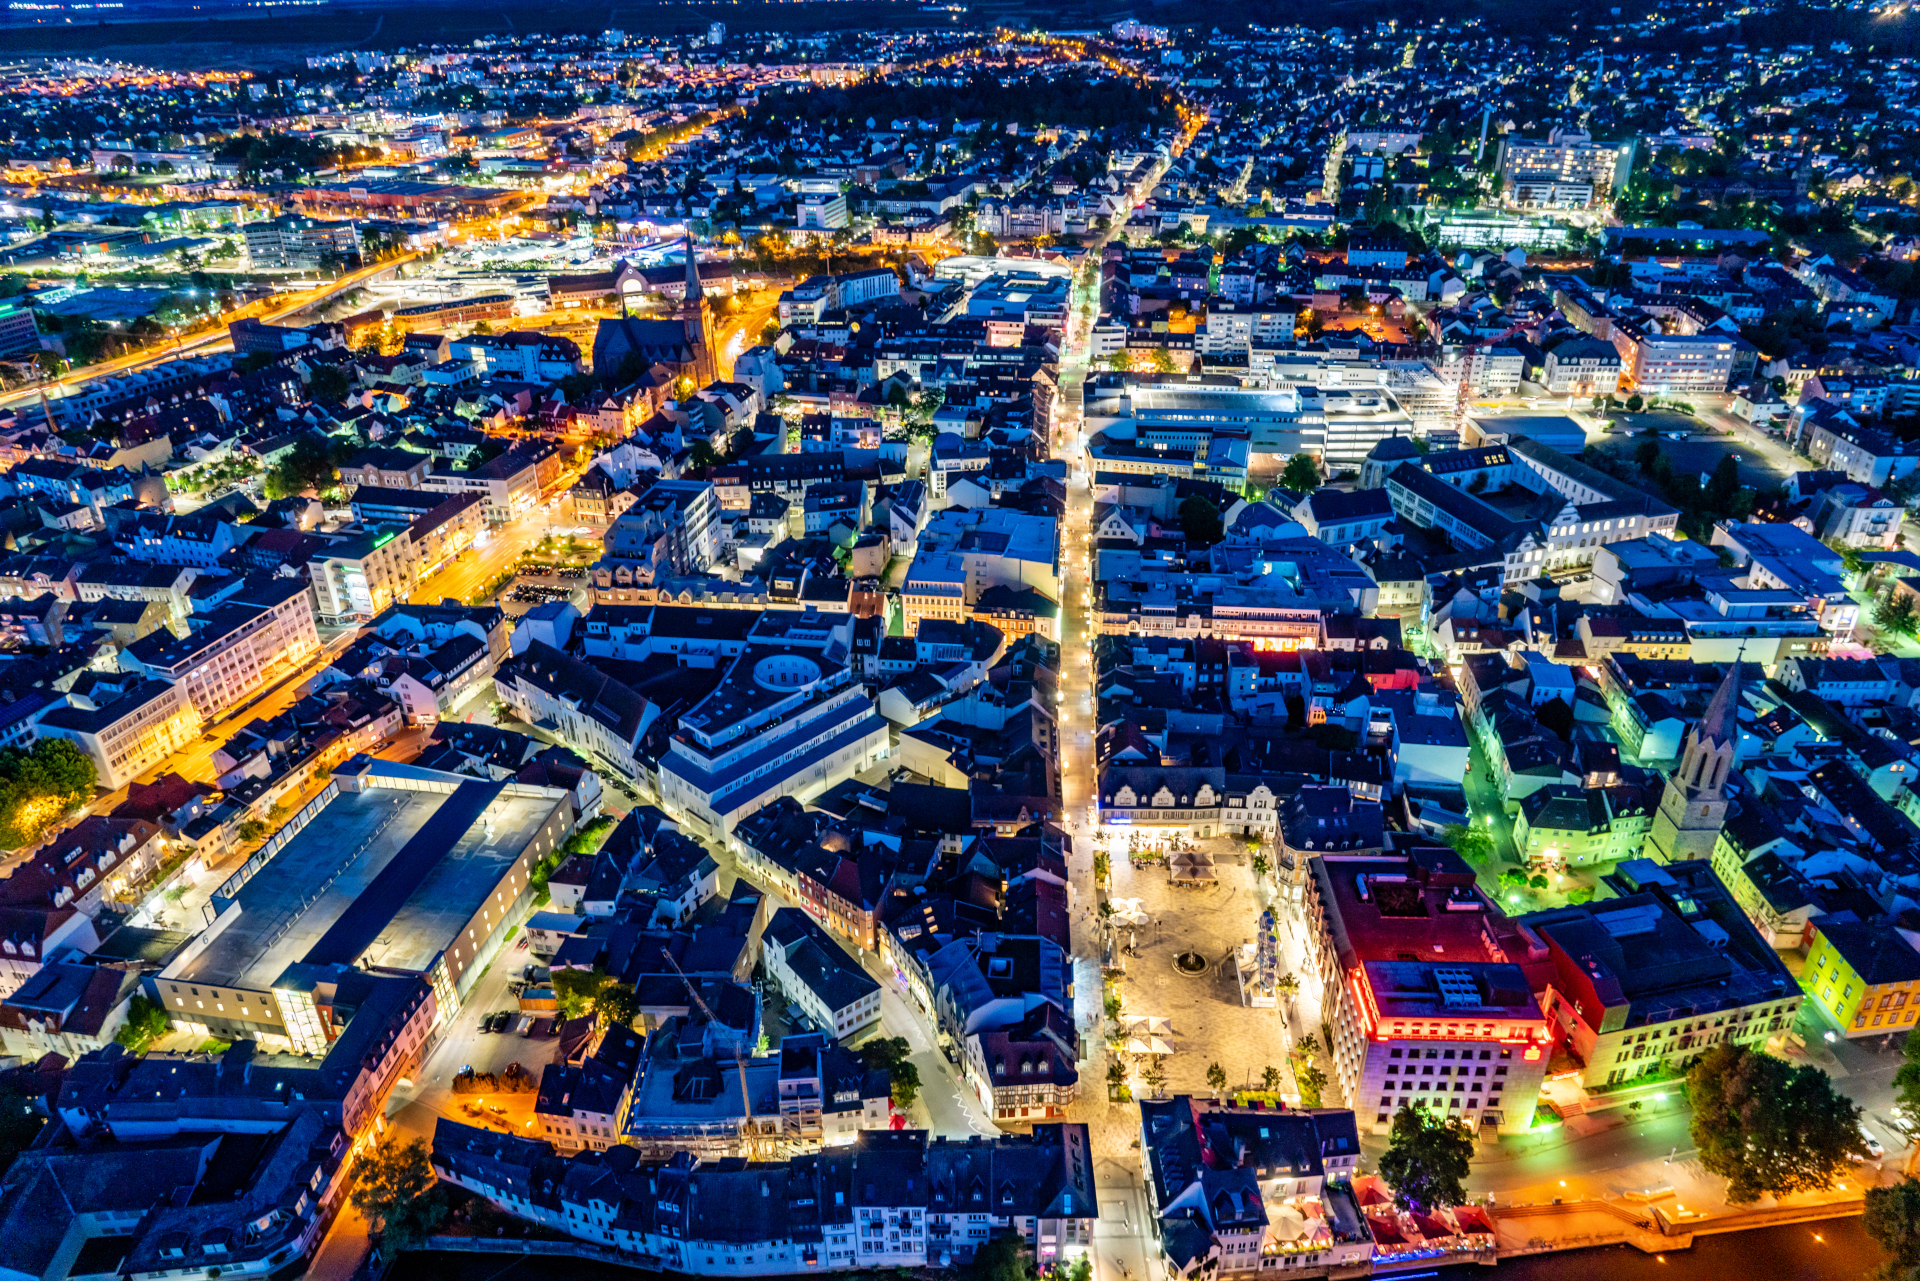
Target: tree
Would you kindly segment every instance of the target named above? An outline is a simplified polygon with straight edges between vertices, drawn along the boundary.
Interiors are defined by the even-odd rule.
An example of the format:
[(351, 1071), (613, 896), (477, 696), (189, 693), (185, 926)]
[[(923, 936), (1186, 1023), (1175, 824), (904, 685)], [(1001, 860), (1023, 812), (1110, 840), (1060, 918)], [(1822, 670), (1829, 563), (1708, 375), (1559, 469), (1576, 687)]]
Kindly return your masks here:
[(638, 1013), (637, 996), (632, 985), (616, 982), (608, 982), (601, 988), (594, 1001), (594, 1009), (602, 1026), (630, 1027)]
[(1729, 1180), (1728, 1197), (1733, 1202), (1751, 1202), (1766, 1193), (1783, 1194), (1827, 1188), (1851, 1157), (1867, 1155), (1859, 1126), (1860, 1109), (1835, 1091), (1827, 1074), (1812, 1065), (1795, 1065), (1741, 1046), (1724, 1044), (1710, 1048), (1688, 1071), (1687, 1090), (1693, 1111), (1690, 1131), (1705, 1168)]
[(1210, 1088), (1215, 1092), (1216, 1098), (1225, 1087), (1227, 1082), (1226, 1074), (1222, 1066), (1217, 1062), (1213, 1062), (1208, 1067), (1206, 1073), (1206, 1081)]
[(337, 465), (329, 445), (309, 434), (300, 438), (267, 474), (264, 484), (266, 496), (273, 499), (295, 495), (311, 490), (316, 492), (332, 487), (338, 479)]
[(1730, 512), (1740, 487), (1737, 461), (1730, 455), (1725, 455), (1719, 461), (1711, 475), (1703, 493), (1703, 502), (1710, 513), (1718, 514)]
[(18, 1155), (32, 1144), (46, 1120), (33, 1100), (9, 1086), (0, 1085), (0, 1176), (4, 1176)]
[(1323, 1106), (1323, 1093), (1328, 1080), (1327, 1075), (1317, 1065), (1310, 1063), (1302, 1063), (1295, 1066), (1295, 1077), (1302, 1106), (1308, 1108), (1317, 1108)]
[(562, 1016), (573, 1019), (592, 1012), (601, 1027), (630, 1026), (637, 1013), (637, 998), (631, 986), (616, 982), (601, 970), (557, 969), (552, 971), (550, 979)]
[(259, 819), (249, 818), (241, 823), (238, 830), (238, 835), (241, 841), (249, 843), (263, 839), (267, 834), (267, 825)]
[(915, 1100), (921, 1087), (921, 1081), (917, 1066), (910, 1061), (911, 1046), (904, 1037), (877, 1038), (860, 1047), (859, 1052), (863, 1061), (868, 1068), (888, 1071), (891, 1080), (893, 1101), (901, 1108), (909, 1107)]
[(170, 1019), (163, 1005), (144, 996), (136, 995), (129, 1002), (126, 1021), (115, 1037), (115, 1041), (136, 1053), (143, 1053), (151, 1043), (166, 1034), (171, 1028)]
[(435, 1180), (425, 1145), (418, 1138), (403, 1145), (392, 1138), (364, 1157), (351, 1198), (352, 1203), (379, 1231), (381, 1255), (389, 1260), (403, 1251), (422, 1248), (431, 1234), (446, 1217), (447, 1207), (430, 1194)]
[(1876, 1274), (1880, 1281), (1920, 1281), (1920, 1183), (1910, 1177), (1890, 1186), (1867, 1188), (1863, 1224), (1867, 1233), (1889, 1257)]
[(346, 373), (332, 365), (319, 365), (310, 374), (307, 388), (308, 398), (314, 401), (336, 402), (344, 400), (351, 388), (351, 382)]
[(1903, 1044), (1903, 1061), (1893, 1078), (1896, 1101), (1909, 1117), (1920, 1115), (1920, 1026), (1910, 1031)]
[(689, 451), (689, 474), (696, 478), (704, 478), (707, 470), (721, 461), (721, 457), (713, 448), (709, 440), (703, 436), (692, 440)]
[(1011, 1233), (997, 1233), (977, 1250), (968, 1272), (973, 1281), (1032, 1281), (1035, 1275), (1026, 1246), (1020, 1238)]
[(1650, 474), (1661, 457), (1659, 443), (1656, 437), (1643, 437), (1636, 442), (1634, 449), (1634, 457), (1636, 465), (1642, 472)]
[(1298, 453), (1291, 457), (1282, 472), (1279, 481), (1280, 486), (1296, 493), (1305, 494), (1316, 490), (1320, 485), (1321, 478), (1318, 464), (1310, 454)]
[(1277, 1092), (1284, 1079), (1282, 1070), (1274, 1065), (1267, 1065), (1262, 1070), (1261, 1080), (1263, 1089), (1269, 1092)]
[(1197, 493), (1182, 502), (1179, 513), (1182, 530), (1191, 546), (1197, 549), (1211, 547), (1221, 540), (1224, 530), (1221, 514), (1215, 505)]
[(1405, 1208), (1429, 1213), (1438, 1207), (1460, 1205), (1466, 1201), (1465, 1182), (1473, 1149), (1472, 1133), (1463, 1122), (1445, 1119), (1423, 1108), (1403, 1103), (1395, 1115), (1390, 1131), (1388, 1149), (1379, 1162), (1379, 1173)]
[(1916, 616), (1914, 598), (1911, 594), (1896, 589), (1888, 594), (1875, 609), (1873, 620), (1876, 628), (1901, 635), (1911, 635), (1920, 629), (1920, 617)]
[(0, 848), (15, 849), (35, 844), (47, 828), (67, 812), (92, 797), (97, 777), (93, 760), (71, 741), (46, 737), (28, 749), (13, 747), (0, 750)]
[(1629, 396), (1626, 405), (1628, 412), (1633, 413), (1639, 413), (1643, 408), (1645, 403), (1643, 398), (1636, 393)]
[(1492, 858), (1494, 851), (1492, 839), (1485, 830), (1456, 824), (1445, 827), (1441, 839), (1469, 863), (1484, 863)]

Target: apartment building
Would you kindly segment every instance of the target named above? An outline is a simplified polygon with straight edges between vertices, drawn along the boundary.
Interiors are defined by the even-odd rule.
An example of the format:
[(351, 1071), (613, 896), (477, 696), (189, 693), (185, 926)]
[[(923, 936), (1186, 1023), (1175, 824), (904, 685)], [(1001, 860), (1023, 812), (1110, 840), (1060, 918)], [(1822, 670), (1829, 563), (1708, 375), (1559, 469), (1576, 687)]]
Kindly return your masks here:
[[(422, 479), (421, 488), (450, 495), (479, 494), (486, 504), (486, 519), (491, 526), (505, 524), (525, 514), (541, 501), (544, 479), (542, 473), (544, 460), (539, 449), (529, 450), (513, 448), (474, 469), (463, 471), (433, 472)], [(546, 455), (556, 457), (550, 447), (543, 447)]]
[(797, 1005), (816, 1027), (844, 1041), (880, 1018), (880, 986), (820, 927), (798, 908), (782, 908), (773, 914), (762, 936), (766, 972), (790, 1001)]
[(712, 1276), (788, 1276), (796, 1273), (963, 1266), (994, 1232), (1010, 1231), (1029, 1246), (1041, 1267), (1070, 1263), (1089, 1252), (1099, 1211), (1090, 1138), (1085, 1124), (1039, 1125), (1030, 1134), (929, 1140), (926, 1131), (861, 1130), (852, 1143), (784, 1161), (706, 1161), (684, 1150), (662, 1165), (637, 1167), (624, 1176), (591, 1152), (564, 1161), (550, 1143), (443, 1120), (436, 1127), (431, 1161), (438, 1178), (486, 1198), (506, 1212), (579, 1240), (654, 1261), (678, 1274)]
[(418, 581), (419, 560), (406, 528), (380, 527), (333, 545), (311, 559), (309, 565), (319, 622), (325, 625), (336, 626), (367, 622), (396, 603), (405, 603)]
[(1333, 1269), (1364, 1268), (1374, 1252), (1374, 1241), (1351, 1183), (1360, 1152), (1354, 1112), (1331, 1109), (1304, 1111), (1237, 1106), (1178, 1094), (1166, 1100), (1141, 1101), (1141, 1152), (1150, 1214), (1157, 1220), (1161, 1259), (1170, 1277), (1253, 1275), (1276, 1268), (1323, 1276)]
[(154, 632), (120, 652), (122, 669), (179, 685), (199, 717), (211, 721), (251, 694), (296, 669), (318, 650), (320, 642), (316, 629), (312, 595), (304, 582), (292, 578), (248, 579), (237, 592), (188, 620), (189, 633), (180, 639), (165, 631)]
[(1544, 141), (1519, 138), (1509, 134), (1501, 140), (1496, 168), (1512, 203), (1582, 208), (1605, 196), (1620, 182), (1624, 182), (1631, 166), (1636, 143), (1599, 143), (1583, 130), (1555, 126)]
[(1719, 395), (1726, 391), (1745, 344), (1737, 335), (1717, 331), (1693, 334), (1668, 334), (1653, 330), (1641, 333), (1624, 326), (1613, 327), (1612, 340), (1620, 356), (1624, 385), (1638, 392), (1656, 395)]
[(661, 711), (656, 705), (598, 669), (536, 639), (519, 655), (500, 666), (494, 677), (498, 696), (529, 724), (553, 730), (589, 762), (601, 761), (621, 778), (646, 781), (652, 773), (639, 760), (640, 744)]
[(578, 1065), (560, 1061), (544, 1066), (533, 1117), (541, 1134), (560, 1152), (603, 1151), (621, 1143), (646, 1041), (646, 1034), (617, 1026), (609, 1028), (594, 1052)]
[(906, 628), (911, 634), (924, 617), (964, 622), (987, 589), (1000, 586), (1016, 591), (1031, 589), (1053, 602), (1060, 599), (1057, 522), (1052, 518), (998, 508), (951, 508), (934, 514), (919, 534), (917, 550), (901, 594)]

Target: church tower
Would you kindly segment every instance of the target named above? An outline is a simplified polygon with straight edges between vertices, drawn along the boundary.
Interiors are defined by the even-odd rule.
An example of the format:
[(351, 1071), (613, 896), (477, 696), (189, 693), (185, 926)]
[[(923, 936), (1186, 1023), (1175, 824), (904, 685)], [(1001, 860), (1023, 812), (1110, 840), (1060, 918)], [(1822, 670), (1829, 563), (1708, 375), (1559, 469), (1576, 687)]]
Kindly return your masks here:
[(1735, 661), (1712, 697), (1699, 723), (1688, 732), (1678, 767), (1670, 774), (1650, 831), (1646, 854), (1660, 863), (1710, 858), (1727, 813), (1726, 784), (1733, 765), (1738, 728), (1740, 661)]
[(699, 388), (704, 388), (718, 379), (718, 372), (711, 345), (712, 327), (711, 311), (702, 286), (693, 238), (689, 233), (685, 240), (686, 272), (685, 296), (680, 316), (685, 328), (687, 344), (692, 354), (691, 366), (684, 372)]

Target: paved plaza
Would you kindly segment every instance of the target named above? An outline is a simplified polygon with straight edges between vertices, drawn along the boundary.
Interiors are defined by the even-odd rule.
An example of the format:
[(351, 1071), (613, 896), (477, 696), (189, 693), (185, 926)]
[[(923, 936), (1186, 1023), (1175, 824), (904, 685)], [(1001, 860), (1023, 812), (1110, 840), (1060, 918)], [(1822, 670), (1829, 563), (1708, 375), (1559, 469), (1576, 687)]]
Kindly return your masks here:
[[(1160, 1056), (1165, 1076), (1162, 1094), (1212, 1094), (1206, 1079), (1208, 1066), (1218, 1061), (1231, 1087), (1257, 1086), (1269, 1065), (1283, 1070), (1286, 1091), (1293, 1090), (1287, 1054), (1297, 1036), (1319, 1031), (1318, 995), (1305, 973), (1298, 914), (1282, 905), (1282, 973), (1293, 973), (1303, 989), (1292, 1003), (1293, 1026), (1289, 1028), (1285, 1010), (1244, 1006), (1232, 954), (1253, 939), (1268, 897), (1255, 883), (1248, 846), (1228, 838), (1192, 842), (1212, 856), (1216, 880), (1204, 883), (1171, 882), (1165, 863), (1133, 864), (1122, 849), (1111, 856), (1112, 900), (1136, 901), (1148, 923), (1113, 926), (1122, 944), (1131, 944), (1132, 953), (1119, 956), (1125, 970), (1114, 975), (1126, 1017), (1164, 1019), (1172, 1031), (1158, 1035), (1174, 1052)], [(1107, 1047), (1100, 1029), (1096, 1029), (1097, 1075), (1090, 1070), (1087, 1093), (1105, 1097)], [(1175, 967), (1176, 954), (1196, 952), (1208, 963), (1204, 973), (1189, 976)], [(1097, 924), (1085, 917), (1091, 936), (1079, 951), (1097, 954)], [(1097, 998), (1083, 1003), (1090, 1011), (1097, 1008)], [(1141, 1056), (1126, 1055), (1131, 1067)]]

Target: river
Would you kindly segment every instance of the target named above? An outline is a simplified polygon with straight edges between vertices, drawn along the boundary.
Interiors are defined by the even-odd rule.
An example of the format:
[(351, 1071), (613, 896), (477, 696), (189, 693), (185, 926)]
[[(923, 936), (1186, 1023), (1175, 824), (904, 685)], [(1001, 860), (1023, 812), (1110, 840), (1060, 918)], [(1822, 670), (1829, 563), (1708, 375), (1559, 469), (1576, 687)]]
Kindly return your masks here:
[[(1743, 1277), (1759, 1266), (1763, 1281), (1866, 1281), (1884, 1258), (1864, 1233), (1859, 1217), (1700, 1237), (1693, 1248), (1653, 1257), (1623, 1246), (1542, 1255), (1506, 1261), (1493, 1269), (1471, 1265), (1437, 1270), (1384, 1274), (1402, 1281), (1425, 1278), (1429, 1281), (1720, 1281)], [(410, 1281), (634, 1281), (649, 1274), (592, 1262), (561, 1258), (510, 1260), (495, 1255), (435, 1253), (411, 1255), (393, 1273)]]

